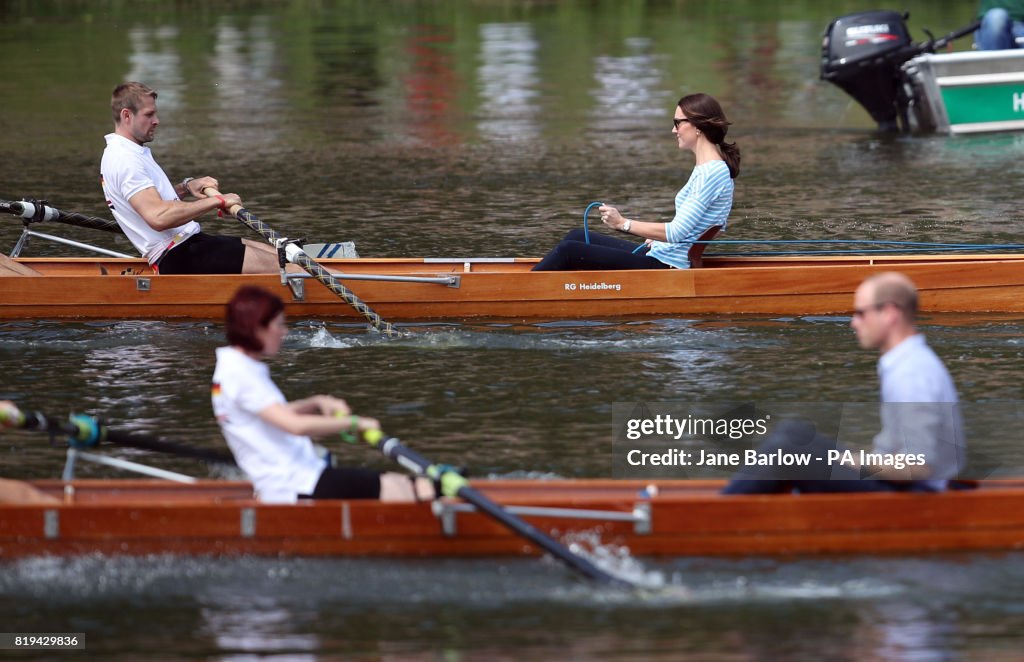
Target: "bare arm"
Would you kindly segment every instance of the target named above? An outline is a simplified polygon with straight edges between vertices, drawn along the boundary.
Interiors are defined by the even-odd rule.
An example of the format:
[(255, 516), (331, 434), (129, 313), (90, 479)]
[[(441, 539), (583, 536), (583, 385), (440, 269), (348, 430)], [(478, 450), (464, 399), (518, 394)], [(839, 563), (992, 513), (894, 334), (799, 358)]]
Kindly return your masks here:
[(238, 195), (232, 194), (222, 195), (223, 200), (217, 197), (204, 197), (193, 201), (167, 200), (162, 199), (154, 186), (143, 190), (132, 196), (129, 201), (135, 210), (154, 230), (162, 231), (181, 226), (215, 209), (242, 203)]
[(345, 401), (341, 399), (326, 395), (315, 395), (308, 398), (289, 402), (286, 406), (294, 412), (303, 414), (316, 413), (328, 416), (345, 416), (352, 412)]
[[(648, 239), (660, 241), (667, 241), (666, 228), (667, 223), (645, 222), (631, 220), (628, 232), (633, 235)], [(627, 221), (616, 208), (609, 205), (604, 205), (599, 208), (604, 223), (615, 230), (626, 231), (624, 227)]]
[(376, 419), (346, 415), (327, 415), (320, 413), (312, 413), (301, 411), (305, 407), (294, 407), (304, 401), (300, 401), (296, 403), (270, 405), (259, 412), (259, 417), (265, 422), (281, 429), (290, 434), (314, 437), (327, 437), (350, 429), (354, 426), (360, 431), (379, 428), (379, 424)]

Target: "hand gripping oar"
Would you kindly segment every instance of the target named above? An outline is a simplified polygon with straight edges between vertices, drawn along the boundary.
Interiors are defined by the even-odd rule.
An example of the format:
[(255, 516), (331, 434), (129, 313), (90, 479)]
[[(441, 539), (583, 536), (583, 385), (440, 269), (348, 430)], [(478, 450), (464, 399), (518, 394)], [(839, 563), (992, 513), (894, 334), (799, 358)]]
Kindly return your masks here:
[(71, 414), (65, 419), (46, 416), (40, 412), (19, 412), (15, 414), (4, 408), (0, 408), (0, 427), (7, 427), (46, 432), (53, 437), (66, 435), (69, 444), (78, 448), (94, 447), (103, 442), (186, 457), (203, 461), (234, 466), (235, 460), (231, 454), (164, 441), (147, 435), (123, 431), (109, 428), (99, 419), (90, 415)]
[(121, 228), (115, 221), (93, 216), (89, 216), (75, 212), (67, 212), (50, 206), (44, 201), (29, 200), (15, 201), (0, 200), (0, 211), (10, 213), (21, 218), (26, 224), (45, 221), (55, 221), (78, 227), (101, 230), (114, 233), (123, 234)]
[[(327, 270), (305, 253), (295, 243), (286, 243), (284, 249), (287, 260), (300, 266), (364, 317), (372, 327), (390, 337), (400, 335), (393, 325), (382, 318)], [(254, 214), (240, 205), (234, 205), (227, 211), (246, 226), (262, 235), (272, 245), (279, 248), (283, 238)], [(202, 192), (210, 197), (221, 195), (215, 188), (206, 188)]]
[(393, 437), (387, 437), (379, 430), (374, 429), (363, 432), (363, 440), (414, 473), (431, 478), (439, 485), (444, 496), (461, 498), (509, 529), (546, 551), (569, 567), (590, 579), (616, 587), (635, 588), (632, 584), (601, 569), (587, 559), (580, 556), (523, 520), (513, 515), (472, 487), (466, 479), (451, 467), (434, 464)]

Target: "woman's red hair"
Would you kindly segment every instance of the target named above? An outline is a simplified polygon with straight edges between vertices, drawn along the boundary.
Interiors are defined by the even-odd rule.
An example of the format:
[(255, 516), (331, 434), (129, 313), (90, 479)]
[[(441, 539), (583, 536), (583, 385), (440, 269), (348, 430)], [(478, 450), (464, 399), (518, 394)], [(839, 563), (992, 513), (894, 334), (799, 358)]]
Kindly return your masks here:
[(278, 296), (260, 287), (248, 285), (239, 288), (227, 305), (226, 318), (226, 333), (228, 342), (232, 345), (254, 352), (263, 351), (263, 345), (256, 335), (257, 329), (266, 328), (284, 309), (284, 303)]

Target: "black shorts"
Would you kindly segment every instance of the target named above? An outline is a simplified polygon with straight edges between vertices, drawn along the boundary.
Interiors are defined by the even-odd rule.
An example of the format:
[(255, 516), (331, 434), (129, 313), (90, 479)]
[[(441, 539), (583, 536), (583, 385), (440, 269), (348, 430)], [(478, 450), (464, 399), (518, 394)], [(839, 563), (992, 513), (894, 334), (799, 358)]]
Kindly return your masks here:
[(312, 495), (300, 495), (300, 498), (327, 499), (379, 499), (380, 493), (380, 474), (375, 471), (360, 468), (340, 467), (328, 467), (322, 473), (316, 485)]
[(246, 249), (241, 239), (237, 237), (214, 235), (199, 232), (163, 254), (156, 264), (158, 272), (165, 275), (184, 274), (241, 274)]

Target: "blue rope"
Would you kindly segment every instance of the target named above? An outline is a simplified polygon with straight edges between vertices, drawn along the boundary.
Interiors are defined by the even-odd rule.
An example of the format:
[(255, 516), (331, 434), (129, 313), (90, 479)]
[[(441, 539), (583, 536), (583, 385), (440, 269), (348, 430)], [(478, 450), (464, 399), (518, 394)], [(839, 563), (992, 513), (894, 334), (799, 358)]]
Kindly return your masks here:
[(588, 219), (589, 214), (592, 208), (596, 207), (603, 206), (604, 203), (599, 201), (594, 201), (589, 204), (586, 208), (583, 215), (583, 224), (585, 239), (585, 243), (589, 244), (590, 242), (589, 238)]
[(779, 244), (852, 244), (875, 245), (907, 246), (941, 248), (964, 248), (983, 249), (1016, 248), (1022, 246), (1018, 244), (988, 244), (954, 243), (878, 240), (848, 240), (836, 239), (828, 240), (824, 239), (816, 240), (721, 240), (697, 241), (693, 243), (720, 244), (764, 244), (768, 245)]
[[(888, 253), (893, 254), (922, 253), (934, 252), (935, 248), (920, 248), (902, 249), (895, 248), (891, 249), (862, 249), (830, 250), (784, 251), (754, 251), (734, 252), (706, 253), (704, 257), (732, 257), (765, 256), (834, 255), (847, 254), (856, 255)], [(948, 248), (948, 252), (961, 252), (989, 250), (1024, 250), (1024, 245), (993, 245), (989, 246), (979, 245), (977, 246), (964, 246)], [(714, 242), (701, 242), (705, 243), (716, 243)]]
[[(827, 239), (809, 240), (723, 240), (695, 241), (696, 244), (769, 245), (790, 245), (845, 244), (911, 247), (895, 249), (821, 250), (803, 251), (767, 251), (714, 253), (706, 255), (710, 257), (820, 255), (843, 254), (893, 253), (927, 252), (937, 249), (960, 251), (1009, 250), (1024, 250), (1024, 244), (984, 244), (925, 242), (884, 240)], [(590, 244), (588, 222), (589, 214), (592, 209), (604, 205), (599, 201), (594, 201), (587, 205), (583, 215), (583, 223), (585, 242)], [(632, 251), (633, 255), (639, 252), (647, 245), (644, 241)]]
[[(980, 244), (878, 240), (836, 240), (722, 240), (696, 241), (692, 243), (700, 244), (762, 245), (799, 244), (815, 245), (824, 244), (879, 246), (897, 246), (897, 248), (811, 250), (730, 252), (706, 253), (706, 257), (783, 256), (903, 253), (927, 253), (941, 249), (946, 252), (969, 251), (1007, 251), (1024, 250), (1024, 244)], [(638, 251), (640, 247), (632, 252)]]

